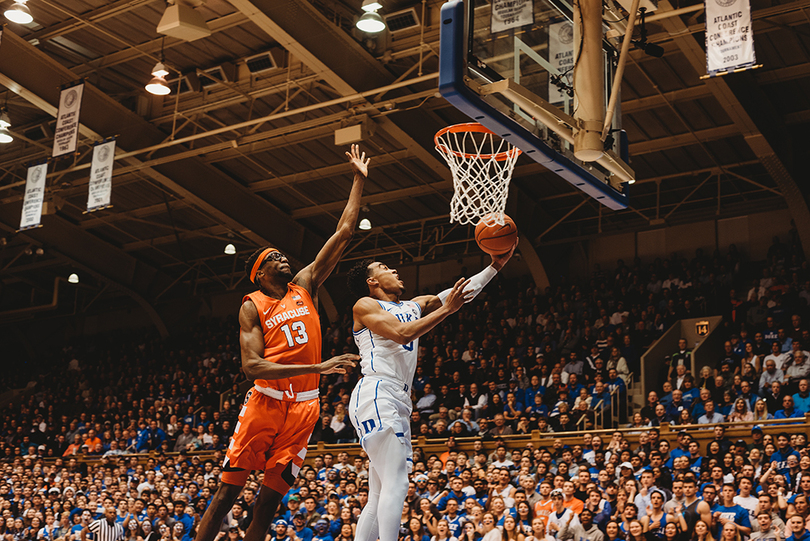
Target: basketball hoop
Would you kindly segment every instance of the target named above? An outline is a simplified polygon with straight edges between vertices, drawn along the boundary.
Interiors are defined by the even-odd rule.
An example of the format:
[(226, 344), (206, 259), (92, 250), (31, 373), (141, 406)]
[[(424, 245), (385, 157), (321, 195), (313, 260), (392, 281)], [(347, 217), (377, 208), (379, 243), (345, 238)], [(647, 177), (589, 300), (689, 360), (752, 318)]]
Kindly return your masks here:
[(476, 225), (480, 220), (489, 226), (496, 224), (504, 225), (504, 212), (507, 199), (510, 180), (518, 157), (522, 152), (506, 141), (498, 137), (491, 131), (478, 123), (466, 123), (446, 127), (436, 133), (434, 140), (437, 150), (441, 153), (451, 170), (454, 186), (454, 193), (450, 207), (450, 222)]

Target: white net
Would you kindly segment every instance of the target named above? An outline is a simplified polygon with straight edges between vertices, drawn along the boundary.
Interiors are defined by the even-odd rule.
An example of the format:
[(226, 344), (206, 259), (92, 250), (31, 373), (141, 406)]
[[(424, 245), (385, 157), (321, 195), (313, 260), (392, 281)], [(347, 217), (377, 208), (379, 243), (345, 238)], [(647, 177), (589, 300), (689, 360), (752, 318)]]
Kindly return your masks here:
[(454, 193), (450, 206), (450, 222), (475, 225), (482, 220), (487, 226), (504, 224), (504, 214), (512, 173), (521, 151), (479, 124), (471, 123), (448, 127), (437, 133), (435, 139), (436, 149), (441, 153), (451, 170), (454, 184)]

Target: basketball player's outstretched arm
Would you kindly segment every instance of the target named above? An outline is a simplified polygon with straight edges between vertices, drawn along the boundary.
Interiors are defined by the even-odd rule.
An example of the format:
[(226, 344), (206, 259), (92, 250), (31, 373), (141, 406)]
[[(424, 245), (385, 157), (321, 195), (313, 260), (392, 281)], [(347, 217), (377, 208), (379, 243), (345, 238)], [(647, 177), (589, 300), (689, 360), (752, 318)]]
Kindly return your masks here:
[(345, 354), (334, 357), (319, 364), (307, 365), (285, 365), (267, 361), (263, 358), (264, 352), (264, 336), (261, 323), (256, 306), (249, 300), (242, 304), (239, 315), (240, 331), (240, 344), (242, 359), (242, 368), (247, 378), (252, 380), (259, 379), (282, 379), (300, 375), (317, 373), (318, 374), (345, 373), (345, 367), (357, 365), (354, 361), (361, 358), (356, 354)]
[(371, 332), (400, 344), (405, 345), (427, 333), (447, 317), (461, 308), (466, 301), (470, 292), (464, 290), (469, 284), (469, 280), (461, 278), (451, 290), (444, 304), (438, 309), (426, 316), (411, 322), (402, 322), (392, 314), (384, 310), (376, 300), (370, 297), (363, 297), (355, 305), (353, 311), (355, 324), (369, 329)]
[(293, 282), (307, 289), (314, 298), (319, 288), (332, 272), (337, 264), (351, 239), (355, 229), (365, 180), (367, 176), (370, 158), (366, 158), (365, 151), (361, 154), (357, 145), (352, 145), (351, 152), (346, 152), (351, 167), (354, 173), (352, 188), (346, 205), (336, 228), (336, 232), (328, 239), (312, 263), (303, 269), (294, 277)]
[[(470, 278), (470, 284), (472, 287), (468, 289), (469, 295), (466, 302), (472, 301), (483, 289), (489, 282), (506, 264), (513, 254), (517, 246), (517, 241), (510, 251), (504, 254), (491, 256), (492, 262), (490, 266)], [(447, 289), (435, 296), (431, 295), (417, 297), (412, 300), (419, 304), (422, 309), (422, 314), (427, 315), (440, 308), (451, 291), (451, 289)]]

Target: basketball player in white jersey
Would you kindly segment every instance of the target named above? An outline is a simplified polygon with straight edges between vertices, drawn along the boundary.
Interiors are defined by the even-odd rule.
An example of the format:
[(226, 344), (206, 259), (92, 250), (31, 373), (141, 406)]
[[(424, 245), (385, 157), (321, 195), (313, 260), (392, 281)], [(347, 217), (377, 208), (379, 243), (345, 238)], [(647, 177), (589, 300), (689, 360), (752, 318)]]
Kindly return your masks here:
[(492, 257), (492, 264), (468, 280), (460, 279), (452, 289), (445, 290), (437, 296), (430, 295), (417, 297), (409, 301), (399, 300), (405, 289), (395, 269), (390, 269), (383, 263), (364, 260), (349, 271), (349, 288), (360, 297), (353, 309), (353, 333), (361, 358), (360, 364), (363, 376), (353, 391), (349, 405), (350, 418), (356, 429), (362, 446), (370, 458), (368, 503), (363, 510), (357, 525), (355, 541), (397, 541), (401, 515), (408, 487), (408, 474), (412, 469), (412, 451), (409, 419), (412, 409), (410, 391), (417, 363), (418, 339), (474, 298), (508, 261), (514, 251), (514, 247), (506, 254)]

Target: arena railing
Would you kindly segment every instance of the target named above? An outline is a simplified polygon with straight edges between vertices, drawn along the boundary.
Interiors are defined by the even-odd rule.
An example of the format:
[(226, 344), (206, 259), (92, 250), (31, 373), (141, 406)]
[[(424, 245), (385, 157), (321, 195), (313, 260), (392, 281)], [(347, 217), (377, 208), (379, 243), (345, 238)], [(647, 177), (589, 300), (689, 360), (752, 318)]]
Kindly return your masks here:
[[(810, 412), (803, 417), (788, 419), (716, 423), (705, 425), (673, 425), (666, 423), (658, 427), (660, 440), (667, 440), (673, 450), (677, 445), (677, 433), (684, 428), (699, 444), (702, 453), (708, 444), (714, 438), (714, 427), (720, 425), (726, 428), (725, 437), (732, 441), (742, 440), (751, 444), (751, 430), (753, 426), (760, 426), (765, 434), (775, 436), (781, 432), (810, 434)], [(563, 445), (571, 446), (581, 444), (584, 433), (601, 436), (605, 449), (609, 446), (614, 433), (619, 433), (633, 445), (638, 444), (641, 435), (648, 432), (651, 427), (625, 428), (584, 430), (556, 433), (541, 433), (536, 430), (529, 434), (511, 435), (493, 439), (483, 439), (483, 449), (489, 452), (495, 450), (499, 441), (503, 441), (508, 450), (523, 449), (530, 445), (534, 448), (551, 448), (558, 438)], [(358, 443), (346, 444), (328, 444), (321, 442), (309, 445), (305, 463), (311, 464), (316, 456), (328, 452), (334, 454), (345, 451), (351, 456), (361, 456), (362, 449)], [(448, 450), (447, 438), (431, 439), (420, 437), (412, 440), (413, 448), (420, 448), (427, 457), (434, 453), (439, 455)], [(456, 443), (454, 450), (472, 452), (479, 437), (467, 437), (465, 438), (454, 438)], [(145, 453), (111, 456), (111, 461), (117, 461), (120, 457), (129, 460), (135, 455), (143, 465), (150, 458), (158, 457), (156, 450)], [(93, 455), (74, 455), (80, 462), (90, 465), (102, 464), (102, 457)], [(202, 460), (215, 459), (214, 451), (193, 451), (188, 456), (197, 456)], [(53, 463), (54, 458), (43, 459), (45, 463)], [(175, 457), (180, 454), (172, 452), (165, 455)]]
[[(609, 393), (609, 405), (602, 406), (604, 400), (600, 400), (594, 405), (590, 409), (595, 412), (596, 421), (595, 423), (598, 429), (607, 429), (605, 423), (605, 412), (609, 410), (609, 418), (612, 426), (618, 427), (620, 423), (620, 407), (628, 407), (620, 399), (618, 389), (614, 388)], [(628, 398), (630, 396), (634, 387), (634, 373), (631, 372), (626, 383), (626, 392)], [(579, 426), (579, 421), (576, 426)]]

